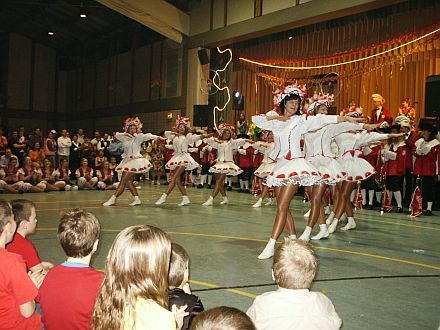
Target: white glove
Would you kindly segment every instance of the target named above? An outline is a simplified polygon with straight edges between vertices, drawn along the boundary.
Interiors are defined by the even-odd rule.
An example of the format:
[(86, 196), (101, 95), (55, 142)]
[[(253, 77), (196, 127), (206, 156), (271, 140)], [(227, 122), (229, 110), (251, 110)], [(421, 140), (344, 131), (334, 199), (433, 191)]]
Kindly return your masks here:
[(364, 155), (369, 155), (372, 151), (372, 149), (370, 147), (366, 146), (364, 148), (363, 146), (363, 151)]
[(239, 149), (238, 152), (240, 155), (246, 155), (246, 150), (242, 149)]
[(387, 150), (384, 150), (384, 154), (383, 152), (384, 158), (386, 160), (395, 160), (397, 157), (397, 153)]
[(383, 121), (379, 127), (382, 128), (388, 128), (389, 126), (388, 122), (384, 121), (384, 123)]

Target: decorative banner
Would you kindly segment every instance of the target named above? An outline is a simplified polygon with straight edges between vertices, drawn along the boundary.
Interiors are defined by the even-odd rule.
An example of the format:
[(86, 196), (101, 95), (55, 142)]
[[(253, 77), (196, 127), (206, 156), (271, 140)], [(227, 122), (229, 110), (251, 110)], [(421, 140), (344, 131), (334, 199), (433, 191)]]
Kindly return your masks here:
[[(217, 88), (218, 91), (221, 91), (226, 90), (227, 98), (227, 100), (222, 108), (215, 106), (213, 110), (214, 122), (214, 126), (217, 131), (217, 128), (216, 111), (220, 111), (221, 112), (226, 108), (229, 103), (231, 98), (230, 93), (229, 87), (227, 85), (223, 87), (220, 87), (221, 82), (219, 73), (225, 71), (232, 60), (232, 52), (229, 48), (222, 51), (219, 47), (217, 47), (217, 51), (221, 54), (228, 52), (230, 57), (223, 69), (215, 70), (215, 72), (214, 76), (212, 80), (213, 85)], [(218, 79), (218, 85), (216, 81), (216, 80)]]
[(417, 186), (413, 193), (413, 194), (410, 206), (411, 208), (411, 212), (410, 216), (413, 217), (417, 217), (423, 213), (422, 204), (422, 194), (420, 188)]

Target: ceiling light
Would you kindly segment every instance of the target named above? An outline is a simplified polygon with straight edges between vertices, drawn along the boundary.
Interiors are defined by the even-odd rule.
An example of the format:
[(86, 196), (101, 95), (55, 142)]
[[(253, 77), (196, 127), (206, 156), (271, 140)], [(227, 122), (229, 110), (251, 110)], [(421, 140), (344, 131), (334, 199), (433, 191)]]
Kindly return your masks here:
[(81, 17), (79, 18), (87, 18), (87, 14), (85, 12), (81, 12), (79, 16)]
[(48, 34), (50, 36), (54, 36), (54, 32), (53, 31), (49, 31)]
[(288, 40), (289, 38), (289, 40), (293, 39), (293, 36), (289, 36)]

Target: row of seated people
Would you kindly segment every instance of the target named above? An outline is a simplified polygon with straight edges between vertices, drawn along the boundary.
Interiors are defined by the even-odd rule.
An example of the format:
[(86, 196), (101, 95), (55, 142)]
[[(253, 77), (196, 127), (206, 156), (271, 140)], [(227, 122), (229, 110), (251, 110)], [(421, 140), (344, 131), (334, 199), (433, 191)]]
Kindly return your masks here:
[(73, 178), (69, 166), (68, 160), (64, 158), (60, 160), (60, 166), (55, 169), (49, 159), (45, 159), (41, 168), (33, 164), (29, 156), (24, 158), (24, 165), (19, 168), (17, 158), (12, 157), (9, 164), (0, 168), (0, 190), (9, 193), (36, 192), (46, 192), (48, 191), (96, 189), (103, 190), (115, 190), (118, 185), (117, 178), (108, 161), (104, 161), (99, 170), (93, 170), (89, 165), (87, 159), (82, 159), (80, 166), (75, 172)]
[(55, 266), (48, 262), (42, 262), (35, 247), (27, 237), (36, 231), (37, 219), (35, 205), (29, 200), (18, 199), (10, 203), (0, 200), (0, 277), (5, 281), (0, 287), (0, 303), (1, 329), (41, 329), (43, 324), (45, 330), (60, 329), (153, 329), (173, 330), (180, 329), (206, 330), (303, 329), (340, 329), (342, 322), (331, 301), (322, 293), (309, 291), (317, 272), (318, 261), (312, 246), (300, 240), (287, 240), (279, 246), (275, 253), (271, 273), (278, 290), (265, 293), (257, 297), (245, 313), (234, 308), (220, 307), (205, 311), (201, 299), (192, 292), (189, 285), (189, 271), (190, 257), (182, 246), (171, 241), (168, 235), (158, 228), (148, 225), (135, 225), (124, 229), (118, 234), (109, 250), (104, 273), (90, 267), (92, 255), (97, 251), (101, 228), (100, 222), (94, 214), (80, 209), (63, 213), (58, 224), (57, 237), (66, 257), (64, 262)]

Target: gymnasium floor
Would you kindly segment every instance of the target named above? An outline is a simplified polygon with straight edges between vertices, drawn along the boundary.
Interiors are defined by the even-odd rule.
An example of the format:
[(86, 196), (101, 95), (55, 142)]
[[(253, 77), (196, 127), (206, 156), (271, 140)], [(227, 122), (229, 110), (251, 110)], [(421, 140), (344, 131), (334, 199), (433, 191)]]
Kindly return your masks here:
[[(191, 285), (194, 292), (201, 297), (206, 308), (221, 305), (233, 306), (246, 311), (255, 295), (275, 289), (271, 277), (271, 260), (258, 260), (257, 256), (263, 248), (270, 234), (275, 211), (275, 206), (254, 209), (250, 206), (256, 201), (252, 195), (229, 191), (230, 204), (225, 206), (217, 205), (209, 207), (201, 206), (212, 190), (189, 188), (189, 195), (193, 204), (183, 208), (176, 205), (181, 199), (176, 188), (163, 206), (154, 206), (155, 202), (166, 187), (150, 185), (144, 181), (141, 185), (140, 195), (144, 204), (139, 207), (128, 207), (131, 197), (127, 191), (114, 207), (101, 207), (102, 203), (110, 196), (111, 192), (86, 191), (33, 194), (21, 196), (4, 195), (0, 197), (8, 200), (18, 197), (31, 199), (37, 204), (38, 232), (31, 237), (39, 252), (42, 259), (56, 263), (62, 262), (64, 257), (56, 238), (56, 229), (60, 211), (77, 207), (85, 208), (98, 216), (102, 225), (100, 246), (92, 261), (92, 265), (98, 269), (103, 269), (107, 252), (116, 234), (124, 227), (141, 223), (152, 224), (168, 232), (173, 240), (186, 248), (191, 256)], [(431, 217), (421, 217), (415, 220), (403, 215), (392, 213), (382, 215), (377, 211), (362, 210), (354, 214), (358, 224), (357, 230), (348, 232), (338, 232), (329, 239), (314, 243), (320, 260), (319, 272), (312, 290), (324, 292), (333, 302), (343, 322), (343, 329), (438, 329), (440, 319), (440, 213)], [(301, 233), (305, 226), (303, 215), (309, 207), (297, 196), (291, 205), (296, 221), (297, 232)]]

